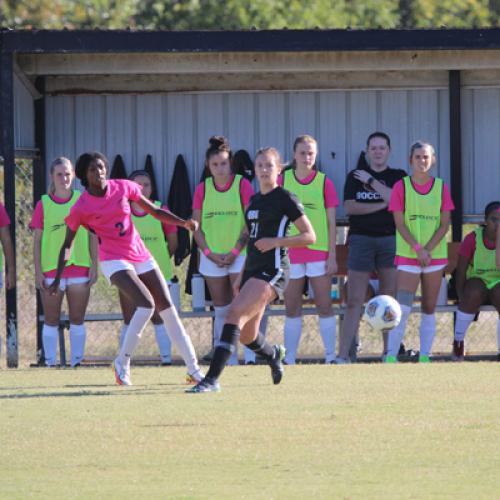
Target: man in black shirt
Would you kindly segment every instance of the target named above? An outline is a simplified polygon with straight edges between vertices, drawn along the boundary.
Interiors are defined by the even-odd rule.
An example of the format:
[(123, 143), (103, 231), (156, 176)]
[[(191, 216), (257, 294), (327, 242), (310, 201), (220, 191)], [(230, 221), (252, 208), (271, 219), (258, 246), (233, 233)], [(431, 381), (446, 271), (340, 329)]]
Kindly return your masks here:
[[(376, 273), (380, 282), (380, 294), (395, 295), (396, 279), (396, 270), (394, 265), (395, 249), (395, 226), (392, 214), (387, 209), (390, 199), (392, 186), (406, 175), (404, 170), (390, 168), (387, 163), (390, 152), (390, 138), (386, 133), (376, 132), (368, 136), (366, 153), (368, 164), (361, 156), (357, 169), (350, 172), (346, 179), (344, 190), (344, 207), (350, 222), (348, 241), (348, 290), (347, 309), (340, 337), (337, 364), (348, 363), (350, 349), (358, 333), (360, 319), (371, 273)], [(384, 352), (386, 348), (386, 335), (384, 335)]]

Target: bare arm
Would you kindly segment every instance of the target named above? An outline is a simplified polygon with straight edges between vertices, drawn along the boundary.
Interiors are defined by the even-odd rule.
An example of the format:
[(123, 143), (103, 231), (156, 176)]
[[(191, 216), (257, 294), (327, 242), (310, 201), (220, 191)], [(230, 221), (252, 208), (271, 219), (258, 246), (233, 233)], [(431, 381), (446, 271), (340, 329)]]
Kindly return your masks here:
[(34, 257), (35, 279), (35, 284), (36, 288), (41, 289), (44, 287), (44, 279), (41, 264), (41, 241), (43, 233), (43, 229), (34, 229), (33, 240), (33, 253)]
[(336, 252), (336, 237), (337, 233), (336, 226), (336, 211), (335, 207), (327, 209), (328, 232), (329, 240), (329, 244), (328, 257), (326, 267), (326, 273), (330, 275), (334, 275), (337, 271)]
[(94, 234), (89, 232), (89, 251), (91, 262), (89, 286), (91, 286), (97, 282), (98, 276), (98, 272), (97, 268), (98, 264), (98, 249), (97, 236)]
[(5, 256), (6, 272), (6, 289), (10, 290), (16, 287), (16, 274), (14, 252), (12, 241), (10, 234), (10, 226), (5, 226), (0, 229), (0, 240), (3, 248), (3, 252)]
[(366, 170), (355, 170), (353, 174), (356, 179), (367, 185), (370, 178), (374, 179), (371, 182), (370, 187), (374, 190), (381, 195), (382, 199), (388, 204), (390, 200), (392, 188), (387, 187), (387, 186), (371, 176)]
[(50, 285), (49, 290), (51, 295), (55, 295), (59, 289), (60, 278), (66, 264), (70, 257), (71, 253), (71, 249), (76, 233), (67, 227), (65, 239), (61, 248), (58, 259), (58, 263), (55, 277), (54, 282)]
[(177, 233), (173, 233), (166, 234), (167, 245), (170, 257), (174, 255), (177, 249), (178, 245), (178, 238)]
[(286, 247), (290, 248), (295, 247), (305, 247), (316, 242), (316, 236), (313, 228), (309, 220), (306, 215), (303, 215), (295, 220), (294, 224), (299, 231), (298, 235), (293, 236), (270, 238), (262, 238), (256, 241), (255, 247), (262, 252), (266, 252), (275, 248), (282, 247)]
[[(193, 219), (196, 223), (197, 227), (193, 234), (193, 236), (199, 248), (206, 256), (210, 260), (220, 267), (223, 267), (225, 264), (223, 256), (221, 254), (217, 254), (211, 251), (207, 244), (205, 236), (201, 227), (201, 210), (195, 209), (193, 212)], [(205, 253), (207, 252), (206, 248), (211, 253)]]
[(459, 301), (461, 300), (466, 280), (466, 272), (469, 264), (465, 256), (459, 255), (457, 266), (455, 272), (455, 276), (456, 290)]
[(171, 212), (160, 207), (159, 207), (143, 196), (141, 196), (140, 200), (136, 202), (138, 206), (146, 212), (162, 222), (182, 227), (189, 230), (194, 231), (197, 229), (197, 224), (193, 219), (185, 220), (175, 215)]
[(388, 204), (384, 201), (373, 203), (364, 203), (358, 202), (354, 200), (344, 200), (344, 209), (347, 215), (364, 215), (377, 212), (387, 208)]

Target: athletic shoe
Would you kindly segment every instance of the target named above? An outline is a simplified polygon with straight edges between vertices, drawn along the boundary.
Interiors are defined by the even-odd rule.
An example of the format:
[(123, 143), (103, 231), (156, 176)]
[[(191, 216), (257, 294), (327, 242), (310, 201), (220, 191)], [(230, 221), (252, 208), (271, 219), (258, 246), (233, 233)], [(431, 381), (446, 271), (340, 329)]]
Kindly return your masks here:
[(185, 392), (190, 394), (195, 393), (203, 393), (216, 392), (220, 392), (220, 386), (217, 381), (211, 382), (206, 379), (204, 379), (198, 383), (191, 388), (186, 390)]
[(388, 364), (391, 363), (397, 363), (398, 361), (396, 356), (388, 355), (386, 355), (384, 360), (383, 362)]
[(286, 350), (284, 346), (276, 344), (274, 347), (274, 352), (275, 350), (274, 357), (269, 362), (271, 369), (273, 384), (278, 385), (281, 381), (283, 376), (284, 370), (283, 364), (282, 362), (285, 356)]
[(130, 365), (126, 367), (122, 365), (117, 357), (112, 364), (112, 368), (115, 375), (115, 378), (117, 385), (122, 385), (131, 386), (132, 384), (130, 378)]
[(451, 359), (454, 361), (460, 362), (464, 361), (464, 354), (465, 350), (464, 341), (460, 341), (454, 340), (453, 345)]
[(256, 362), (254, 361), (249, 361), (245, 362), (246, 367), (247, 366), (252, 365), (256, 365)]
[(419, 354), (418, 361), (420, 363), (430, 363), (430, 357), (427, 355), (425, 355)]
[(192, 374), (188, 373), (187, 372), (185, 380), (187, 384), (192, 385), (198, 384), (200, 382), (204, 379), (204, 375), (202, 371), (200, 370)]

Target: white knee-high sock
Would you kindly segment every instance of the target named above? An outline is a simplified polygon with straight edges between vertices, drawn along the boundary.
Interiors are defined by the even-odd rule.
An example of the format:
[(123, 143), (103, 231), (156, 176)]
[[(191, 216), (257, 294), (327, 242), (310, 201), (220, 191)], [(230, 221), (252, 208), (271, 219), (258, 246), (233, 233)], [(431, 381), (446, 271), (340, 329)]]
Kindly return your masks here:
[(398, 326), (391, 330), (388, 335), (388, 343), (387, 356), (397, 356), (402, 339), (403, 339), (408, 319), (411, 312), (411, 307), (404, 305), (400, 304), (401, 310), (402, 311), (401, 320)]
[(500, 354), (500, 317), (497, 321), (497, 339), (498, 351)]
[(120, 330), (119, 341), (119, 347), (121, 348), (125, 339), (126, 334), (128, 327), (128, 325), (124, 323), (123, 323)]
[(45, 358), (45, 362), (47, 366), (55, 366), (57, 361), (57, 353), (58, 335), (59, 335), (57, 326), (49, 326), (44, 323), (42, 330), (42, 339)]
[(466, 333), (469, 327), (475, 316), (475, 314), (471, 314), (462, 312), (463, 311), (458, 310), (456, 314), (455, 328), (454, 335), (454, 340), (459, 341), (464, 341)]
[(199, 374), (200, 370), (195, 351), (190, 338), (187, 334), (175, 308), (171, 307), (160, 312), (159, 314), (165, 325), (168, 335), (177, 348), (187, 367), (189, 375)]
[(290, 318), (292, 317), (286, 317), (285, 321), (284, 330), (284, 340), (286, 351), (285, 362), (290, 365), (295, 364), (296, 360), (296, 356), (301, 335), (302, 327), (302, 317)]
[(420, 355), (429, 356), (432, 346), (436, 331), (436, 321), (435, 314), (429, 314), (421, 313), (420, 334)]
[(86, 337), (86, 329), (84, 324), (78, 325), (70, 324), (70, 333), (71, 355), (71, 361), (70, 359), (71, 366), (74, 366), (82, 361), (84, 356)]
[(336, 358), (336, 326), (337, 324), (335, 315), (328, 317), (319, 317), (319, 328), (320, 334), (322, 338), (325, 350), (325, 361), (328, 363), (334, 361)]
[(118, 358), (122, 365), (127, 365), (130, 363), (130, 359), (139, 341), (144, 328), (154, 313), (154, 308), (137, 307), (131, 319), (122, 345), (119, 352)]
[(168, 335), (164, 324), (158, 324), (154, 325), (155, 335), (156, 339), (159, 349), (161, 361), (165, 363), (171, 362), (171, 341)]

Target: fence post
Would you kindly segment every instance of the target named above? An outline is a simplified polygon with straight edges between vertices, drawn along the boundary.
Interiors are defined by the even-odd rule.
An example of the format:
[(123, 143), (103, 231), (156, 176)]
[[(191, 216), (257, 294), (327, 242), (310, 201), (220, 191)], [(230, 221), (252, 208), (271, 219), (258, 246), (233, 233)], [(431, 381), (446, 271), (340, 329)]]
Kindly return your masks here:
[[(5, 207), (11, 219), (10, 231), (14, 249), (16, 249), (16, 243), (15, 174), (16, 176), (14, 133), (14, 107), (13, 84), (13, 52), (3, 52), (3, 46), (0, 55), (0, 149), (4, 162), (4, 171)], [(7, 367), (12, 368), (18, 367), (18, 345), (17, 322), (17, 286), (10, 290), (6, 290), (6, 347)]]

